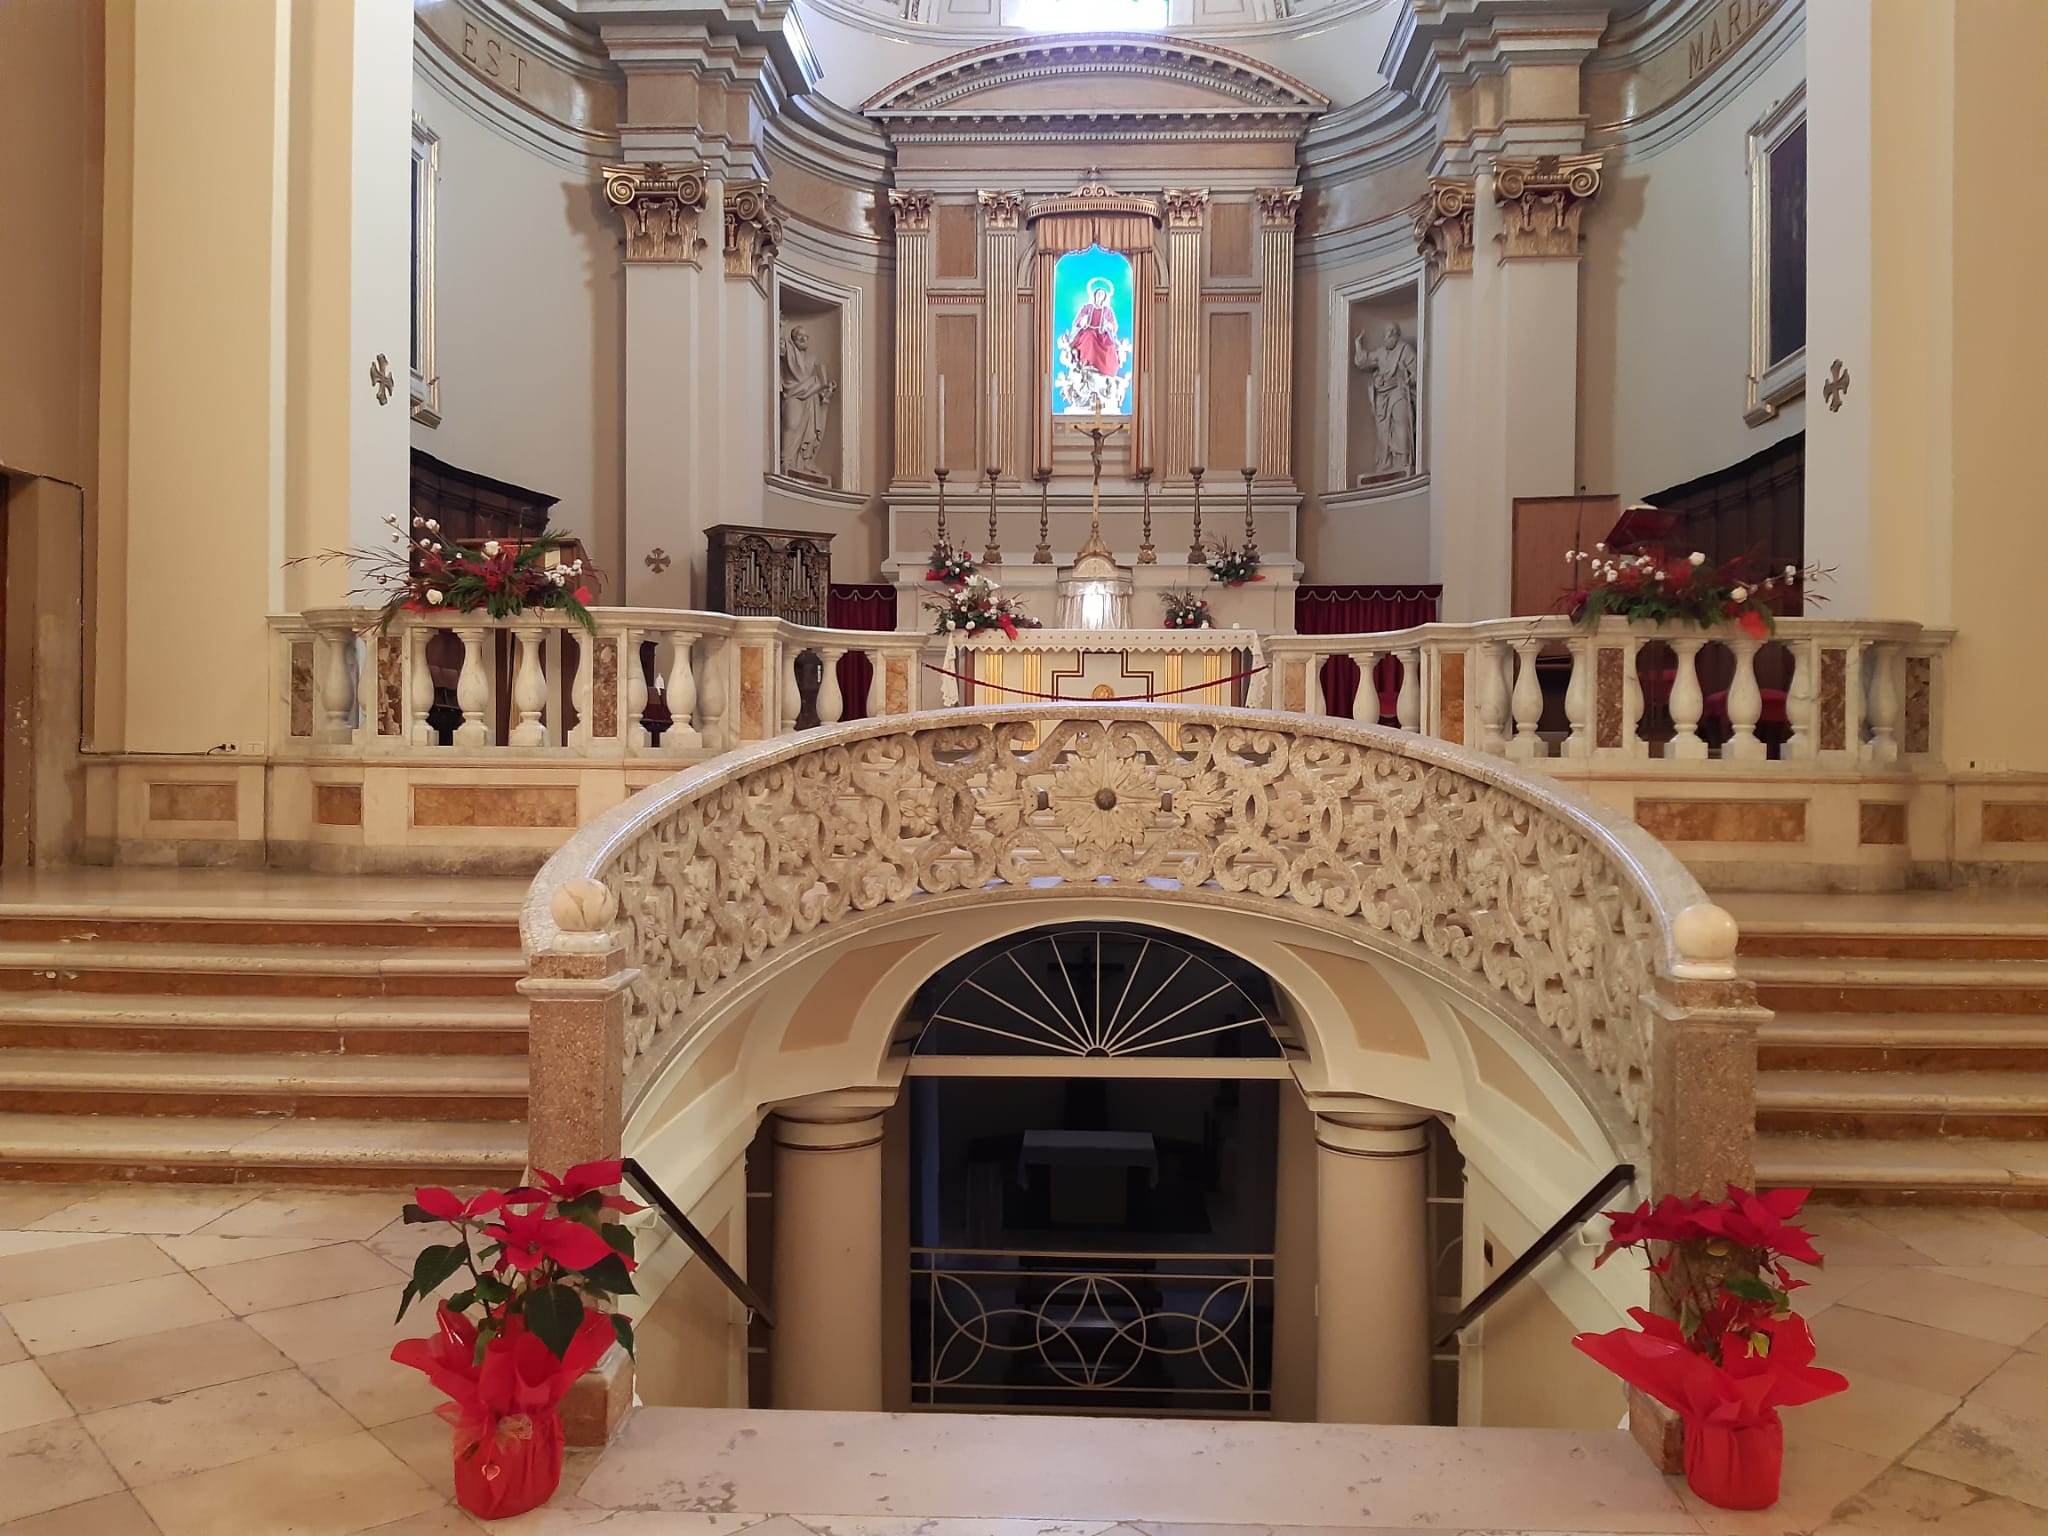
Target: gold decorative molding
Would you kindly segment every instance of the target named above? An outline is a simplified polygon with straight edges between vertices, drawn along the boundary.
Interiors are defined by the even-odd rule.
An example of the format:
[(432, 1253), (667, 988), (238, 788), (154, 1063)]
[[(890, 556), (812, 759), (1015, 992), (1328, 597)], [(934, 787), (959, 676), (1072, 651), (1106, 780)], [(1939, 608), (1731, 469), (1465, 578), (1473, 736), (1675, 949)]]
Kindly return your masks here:
[(926, 232), (930, 230), (934, 196), (931, 192), (891, 190), (887, 194), (895, 230), (900, 234), (905, 233)]
[(769, 192), (766, 180), (747, 180), (726, 182), (723, 192), (723, 248), (726, 275), (764, 284), (778, 252), (783, 223), (782, 212)]
[(1496, 236), (1504, 259), (1577, 257), (1581, 239), (1580, 225), (1585, 207), (1598, 193), (1601, 183), (1601, 154), (1570, 156), (1547, 155), (1531, 158), (1499, 158), (1493, 163), (1494, 194), (1502, 213), (1502, 227)]
[(1165, 210), (1168, 229), (1199, 229), (1204, 225), (1209, 193), (1207, 189), (1179, 189), (1169, 188), (1163, 190), (1161, 197)]
[(1476, 184), (1474, 178), (1437, 176), (1430, 179), (1430, 191), (1415, 205), (1413, 223), (1416, 242), (1433, 278), (1444, 273), (1471, 273), (1473, 262), (1473, 210)]
[(707, 195), (702, 165), (673, 165), (654, 163), (609, 165), (602, 168), (606, 200), (621, 210), (627, 242), (627, 263), (660, 263), (696, 265), (706, 242), (699, 235), (699, 220)]
[(1302, 188), (1298, 187), (1258, 189), (1255, 194), (1263, 228), (1271, 229), (1294, 229), (1302, 197)]
[(985, 226), (990, 232), (1014, 232), (1022, 227), (1024, 203), (1022, 194), (1017, 192), (983, 190), (978, 192), (977, 199), (983, 211)]

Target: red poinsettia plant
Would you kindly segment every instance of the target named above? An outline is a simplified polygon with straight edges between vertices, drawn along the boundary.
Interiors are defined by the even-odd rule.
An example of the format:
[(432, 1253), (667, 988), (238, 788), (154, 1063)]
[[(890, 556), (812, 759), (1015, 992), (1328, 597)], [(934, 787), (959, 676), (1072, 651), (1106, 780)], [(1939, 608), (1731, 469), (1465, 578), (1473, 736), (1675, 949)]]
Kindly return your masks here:
[(388, 548), (335, 551), (286, 561), (288, 567), (311, 561), (342, 561), (361, 574), (348, 596), (376, 598), (379, 610), (378, 629), (386, 631), (401, 612), (470, 613), (481, 610), (500, 620), (534, 609), (561, 611), (594, 634), (596, 625), (588, 609), (603, 585), (603, 573), (580, 556), (569, 555), (574, 539), (553, 528), (524, 541), (480, 540), (466, 544), (444, 537), (438, 520), (415, 515), (408, 530), (392, 514), (383, 519), (389, 531)]
[(609, 1309), (614, 1298), (633, 1293), (634, 1237), (618, 1218), (643, 1208), (618, 1194), (620, 1161), (581, 1164), (560, 1177), (535, 1170), (533, 1185), (463, 1198), (444, 1188), (420, 1188), (403, 1214), (407, 1224), (442, 1223), (454, 1229), (454, 1240), (423, 1247), (399, 1303), (400, 1320), (414, 1300), (430, 1297), (460, 1273), (467, 1283), (437, 1303), (437, 1332), (432, 1338), (403, 1340), (391, 1351), (393, 1360), (421, 1371), (451, 1400), (437, 1411), (452, 1426), (456, 1489), (463, 1507), (491, 1519), (516, 1514), (545, 1502), (558, 1483), (564, 1446), (558, 1406), (576, 1379), (592, 1368), (614, 1342), (632, 1353), (632, 1323)]
[(1791, 1293), (1806, 1284), (1788, 1268), (1789, 1261), (1818, 1267), (1822, 1261), (1807, 1230), (1792, 1223), (1810, 1191), (1786, 1189), (1753, 1193), (1730, 1185), (1724, 1199), (1666, 1197), (1630, 1211), (1609, 1212), (1610, 1237), (1595, 1267), (1623, 1249), (1643, 1255), (1669, 1315), (1633, 1307), (1636, 1328), (1576, 1336), (1574, 1346), (1684, 1418), (1687, 1479), (1702, 1497), (1725, 1508), (1763, 1508), (1776, 1501), (1782, 1457), (1782, 1431), (1776, 1409), (1803, 1404), (1847, 1388), (1844, 1377), (1814, 1365), (1815, 1348), (1808, 1326), (1791, 1309)]
[(1652, 548), (1630, 553), (1612, 552), (1601, 542), (1588, 551), (1570, 550), (1566, 557), (1574, 568), (1575, 586), (1559, 601), (1575, 622), (1591, 626), (1607, 615), (1659, 623), (1690, 623), (1706, 629), (1733, 621), (1759, 641), (1768, 637), (1774, 625), (1777, 604), (1792, 593), (1808, 592), (1808, 601), (1823, 600), (1807, 590), (1825, 571), (1789, 564), (1770, 570), (1753, 554), (1718, 563), (1701, 551), (1686, 552)]
[(1219, 543), (1206, 549), (1206, 567), (1212, 581), (1231, 587), (1263, 580), (1256, 555), (1226, 543)]
[(954, 588), (963, 587), (976, 576), (977, 568), (972, 556), (965, 551), (953, 549), (947, 541), (935, 541), (929, 560), (925, 580)]

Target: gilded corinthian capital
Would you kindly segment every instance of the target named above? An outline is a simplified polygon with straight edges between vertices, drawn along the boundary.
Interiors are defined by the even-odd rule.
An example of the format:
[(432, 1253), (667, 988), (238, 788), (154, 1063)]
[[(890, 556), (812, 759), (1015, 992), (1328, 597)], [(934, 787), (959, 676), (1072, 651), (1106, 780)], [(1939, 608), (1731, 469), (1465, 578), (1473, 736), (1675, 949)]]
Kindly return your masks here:
[(893, 190), (888, 191), (888, 200), (896, 231), (900, 234), (929, 231), (931, 224), (931, 217), (934, 198), (931, 192)]
[(606, 165), (602, 169), (606, 200), (620, 210), (624, 224), (628, 263), (677, 263), (694, 265), (706, 242), (699, 236), (699, 218), (707, 196), (702, 166), (655, 163)]
[(724, 257), (726, 275), (764, 283), (776, 255), (783, 226), (782, 211), (769, 193), (765, 180), (728, 181), (723, 195)]
[(1502, 227), (1497, 235), (1505, 259), (1578, 256), (1584, 207), (1598, 194), (1601, 183), (1602, 156), (1596, 154), (1576, 156), (1548, 155), (1529, 159), (1503, 158), (1494, 161), (1494, 194), (1502, 213)]
[(1168, 189), (1163, 190), (1162, 197), (1168, 228), (1201, 228), (1204, 222), (1209, 193), (1207, 189)]
[(1021, 229), (1024, 197), (1018, 192), (981, 190), (977, 195), (984, 217), (986, 229), (993, 232), (1012, 232)]
[(1263, 228), (1294, 228), (1302, 197), (1302, 188), (1296, 187), (1258, 189), (1255, 194)]
[(1432, 176), (1429, 191), (1413, 208), (1413, 228), (1418, 247), (1433, 277), (1441, 273), (1469, 273), (1472, 269), (1474, 178)]

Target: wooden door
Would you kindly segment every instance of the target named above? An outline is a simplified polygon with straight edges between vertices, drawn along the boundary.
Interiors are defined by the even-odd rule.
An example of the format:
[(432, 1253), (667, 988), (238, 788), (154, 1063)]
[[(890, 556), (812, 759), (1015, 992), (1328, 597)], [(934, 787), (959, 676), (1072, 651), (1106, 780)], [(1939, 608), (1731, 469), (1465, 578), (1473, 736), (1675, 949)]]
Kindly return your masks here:
[(1563, 598), (1586, 574), (1583, 564), (1576, 569), (1566, 557), (1572, 550), (1588, 550), (1595, 541), (1602, 541), (1619, 518), (1620, 500), (1617, 495), (1585, 495), (1565, 497), (1523, 497), (1513, 500), (1511, 611), (1516, 616), (1561, 613)]

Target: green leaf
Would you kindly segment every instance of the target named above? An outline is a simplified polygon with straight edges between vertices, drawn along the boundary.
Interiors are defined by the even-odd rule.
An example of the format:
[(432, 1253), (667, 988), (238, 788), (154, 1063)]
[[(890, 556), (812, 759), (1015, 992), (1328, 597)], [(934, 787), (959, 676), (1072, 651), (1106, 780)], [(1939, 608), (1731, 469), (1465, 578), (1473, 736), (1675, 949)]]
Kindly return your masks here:
[(610, 1252), (605, 1258), (579, 1273), (586, 1289), (601, 1294), (612, 1295), (637, 1294), (622, 1255)]
[(464, 1313), (476, 1302), (476, 1290), (472, 1288), (450, 1295), (443, 1303), (450, 1312)]
[(406, 1224), (424, 1224), (441, 1222), (443, 1218), (432, 1215), (415, 1203), (407, 1203), (403, 1208), (402, 1220)]
[(523, 1309), (528, 1328), (559, 1359), (563, 1358), (583, 1320), (585, 1311), (582, 1298), (567, 1286), (551, 1285), (526, 1293)]
[(487, 1305), (494, 1306), (508, 1300), (512, 1293), (512, 1286), (487, 1273), (479, 1276), (475, 1289), (477, 1297)]
[(614, 1313), (608, 1315), (616, 1340), (631, 1359), (634, 1353), (634, 1344), (633, 1327), (631, 1320), (622, 1315)]
[(422, 1297), (429, 1295), (463, 1266), (467, 1255), (466, 1245), (458, 1244), (430, 1245), (422, 1249), (415, 1262), (410, 1289)]
[(1780, 1294), (1757, 1275), (1739, 1270), (1727, 1274), (1722, 1283), (1725, 1290), (1743, 1300), (1766, 1303), (1774, 1303)]
[(411, 1303), (418, 1293), (412, 1283), (408, 1282), (403, 1291), (398, 1309), (394, 1319), (394, 1323), (402, 1321)]
[(598, 1227), (598, 1232), (605, 1242), (618, 1253), (631, 1257), (635, 1252), (635, 1235), (629, 1228), (620, 1223), (608, 1223)]
[(562, 1202), (558, 1208), (558, 1214), (565, 1218), (586, 1222), (601, 1211), (605, 1192), (601, 1188), (587, 1192), (571, 1201)]
[(1700, 1331), (1702, 1320), (1694, 1300), (1688, 1295), (1684, 1300), (1680, 1310), (1679, 1324), (1683, 1338), (1690, 1339)]

